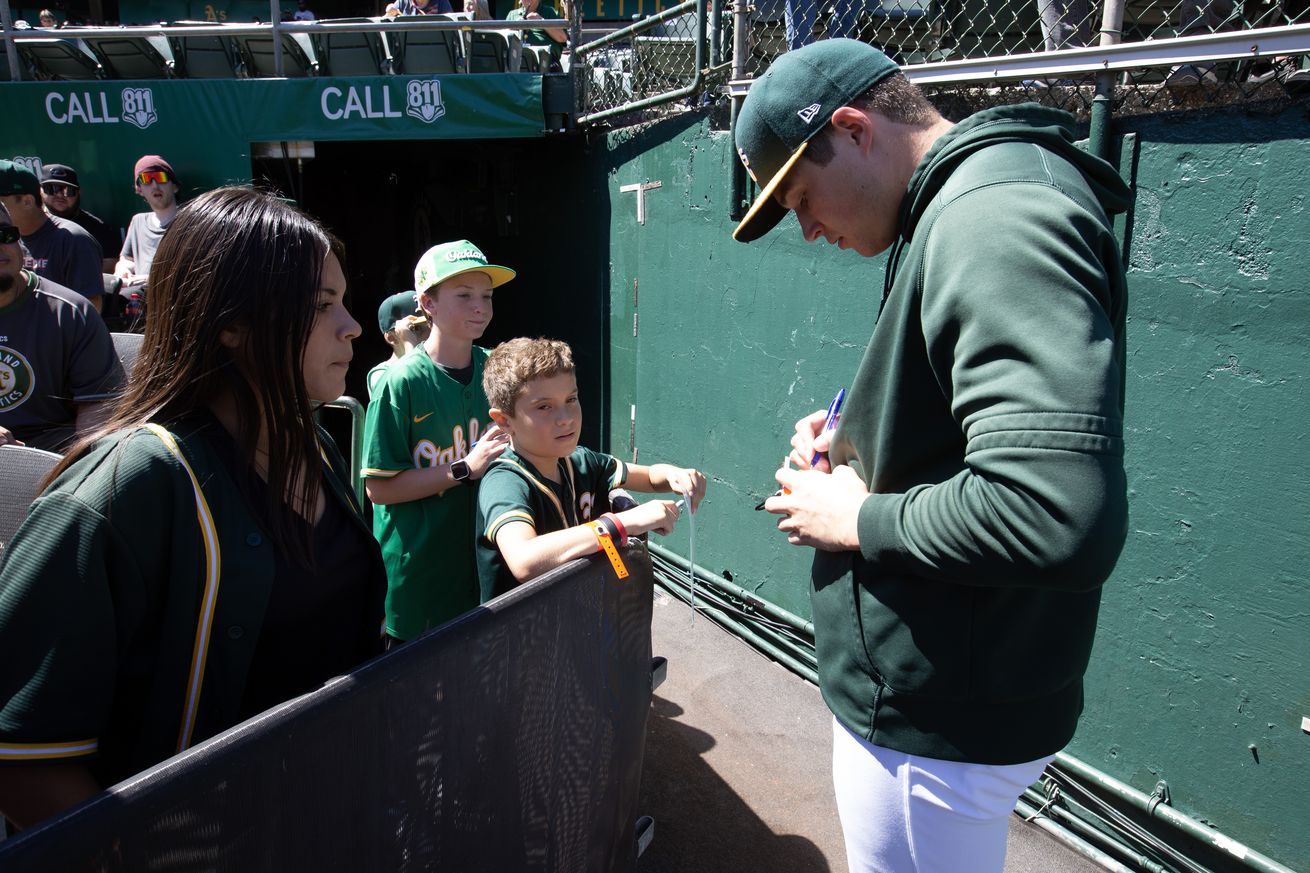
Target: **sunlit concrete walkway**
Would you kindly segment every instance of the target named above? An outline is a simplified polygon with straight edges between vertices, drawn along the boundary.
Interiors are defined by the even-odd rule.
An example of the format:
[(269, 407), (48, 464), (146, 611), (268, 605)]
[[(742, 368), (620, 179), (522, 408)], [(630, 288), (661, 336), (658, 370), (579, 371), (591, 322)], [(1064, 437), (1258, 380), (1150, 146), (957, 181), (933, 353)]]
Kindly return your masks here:
[[(640, 873), (757, 873), (761, 871), (847, 871), (831, 782), (831, 716), (815, 687), (762, 656), (700, 615), (693, 625), (688, 607), (657, 590), (653, 623), (653, 653), (668, 658), (668, 678), (656, 691), (648, 731), (640, 812), (656, 819), (654, 840), (637, 865)], [(1006, 873), (1091, 873), (1100, 869), (1016, 816), (1011, 821)]]

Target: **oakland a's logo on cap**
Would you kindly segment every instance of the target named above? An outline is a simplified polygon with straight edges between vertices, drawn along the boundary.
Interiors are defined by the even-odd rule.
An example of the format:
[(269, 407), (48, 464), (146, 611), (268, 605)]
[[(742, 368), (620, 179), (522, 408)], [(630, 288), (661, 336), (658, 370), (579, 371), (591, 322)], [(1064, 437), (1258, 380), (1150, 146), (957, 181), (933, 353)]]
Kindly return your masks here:
[(746, 169), (752, 180), (758, 183), (758, 180), (751, 166), (745, 150), (739, 147), (738, 150), (739, 157), (743, 165)]
[(19, 406), (31, 396), (35, 380), (33, 370), (25, 357), (16, 350), (0, 345), (0, 411), (9, 411)]

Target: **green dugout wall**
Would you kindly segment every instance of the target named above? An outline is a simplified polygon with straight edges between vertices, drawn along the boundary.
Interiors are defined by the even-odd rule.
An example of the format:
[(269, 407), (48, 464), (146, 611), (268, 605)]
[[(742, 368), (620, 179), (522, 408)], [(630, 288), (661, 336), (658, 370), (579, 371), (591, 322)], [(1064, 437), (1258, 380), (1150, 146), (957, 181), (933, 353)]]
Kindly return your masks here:
[[(1120, 119), (1117, 130), (1139, 134), (1135, 213), (1131, 224), (1127, 459), (1131, 492), (1131, 530), (1125, 553), (1105, 591), (1084, 716), (1069, 753), (1149, 794), (1160, 779), (1168, 781), (1174, 806), (1294, 868), (1310, 867), (1310, 740), (1300, 723), (1310, 712), (1310, 521), (1306, 520), (1310, 297), (1310, 228), (1304, 180), (1310, 169), (1304, 105), (1269, 114), (1239, 111)], [(697, 521), (696, 563), (797, 614), (808, 618), (808, 551), (789, 547), (754, 505), (769, 492), (795, 419), (826, 404), (853, 375), (876, 315), (884, 261), (803, 242), (793, 218), (751, 246), (730, 240), (729, 175), (733, 154), (727, 133), (712, 130), (702, 118), (681, 117), (645, 129), (611, 134), (597, 183), (607, 186), (610, 211), (610, 450), (627, 458), (633, 433), (639, 461), (695, 464), (711, 478), (710, 494)], [(658, 184), (644, 193), (645, 223), (640, 224), (634, 184)], [(687, 556), (685, 523), (665, 544)], [(1030, 656), (1043, 656), (1038, 634)]]

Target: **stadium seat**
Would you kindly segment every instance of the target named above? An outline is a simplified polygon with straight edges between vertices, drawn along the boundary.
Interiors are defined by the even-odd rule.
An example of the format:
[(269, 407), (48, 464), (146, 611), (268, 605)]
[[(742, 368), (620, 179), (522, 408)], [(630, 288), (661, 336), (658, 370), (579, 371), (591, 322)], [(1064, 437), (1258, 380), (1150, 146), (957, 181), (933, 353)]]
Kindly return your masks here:
[(142, 334), (135, 333), (113, 332), (111, 337), (115, 350), (122, 365), (125, 376), (130, 377), (139, 355), (144, 338)]
[(38, 485), (62, 457), (58, 454), (24, 446), (7, 445), (0, 448), (0, 493), (5, 495), (6, 512), (0, 513), (0, 553), (26, 518), (28, 506), (39, 492)]
[(469, 72), (476, 73), (517, 72), (520, 64), (512, 62), (522, 57), (521, 39), (518, 33), (510, 35), (503, 31), (491, 30), (476, 30), (468, 32), (466, 46), (469, 53)]
[[(393, 63), (386, 36), (378, 32), (318, 32), (311, 35), (311, 40), (319, 60), (321, 75), (342, 76), (367, 76), (392, 73)], [(347, 18), (319, 22), (324, 23), (362, 23), (378, 20), (367, 18)]]
[[(169, 35), (168, 39), (176, 64), (175, 70), (179, 77), (203, 79), (232, 79), (244, 74), (244, 69), (231, 38), (222, 36)], [(179, 21), (172, 24), (179, 26), (195, 24), (212, 24), (208, 22), (193, 22)]]
[(17, 43), (20, 56), (29, 64), (38, 79), (51, 80), (83, 80), (104, 78), (104, 71), (100, 63), (80, 40), (52, 39), (27, 40)]
[[(247, 76), (261, 78), (277, 78), (274, 60), (274, 44), (271, 32), (267, 35), (237, 36), (233, 38)], [(308, 34), (282, 33), (283, 78), (299, 78), (319, 75), (319, 64)]]
[[(444, 74), (460, 72), (462, 59), (459, 31), (450, 30), (398, 30), (387, 33), (387, 41), (392, 53), (395, 71), (409, 75), (424, 74)], [(408, 21), (441, 19), (452, 20), (451, 16), (404, 16), (393, 19), (393, 23), (402, 24)]]
[(533, 46), (522, 45), (522, 58), (520, 71), (536, 73), (540, 72), (542, 68), (540, 57)]
[(175, 66), (173, 52), (166, 37), (136, 36), (119, 32), (108, 31), (103, 35), (88, 37), (83, 40), (100, 62), (108, 79), (139, 79), (144, 80), (173, 78)]

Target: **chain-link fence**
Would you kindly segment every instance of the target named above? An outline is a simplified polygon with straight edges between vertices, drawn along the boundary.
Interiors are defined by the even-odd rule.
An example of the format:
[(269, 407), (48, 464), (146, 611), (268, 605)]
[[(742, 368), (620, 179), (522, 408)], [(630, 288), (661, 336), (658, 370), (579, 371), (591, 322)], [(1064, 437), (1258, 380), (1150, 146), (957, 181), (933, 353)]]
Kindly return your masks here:
[[(1100, 56), (1069, 72), (1067, 51), (1100, 46), (1104, 7), (1089, 0), (757, 0), (750, 10), (742, 76), (757, 77), (781, 53), (821, 38), (851, 36), (879, 46), (912, 73), (917, 68), (961, 67), (961, 62), (1036, 54), (1022, 73), (982, 75), (964, 68), (953, 82), (935, 81), (926, 87), (940, 102), (978, 106), (1034, 100), (1083, 113), (1091, 106), (1097, 69), (1108, 68)], [(1116, 111), (1147, 111), (1257, 99), (1284, 98), (1310, 90), (1310, 61), (1301, 53), (1250, 52), (1245, 45), (1224, 53), (1166, 40), (1226, 34), (1253, 43), (1274, 28), (1310, 23), (1310, 0), (1128, 0), (1123, 9), (1122, 44), (1162, 46), (1114, 68)], [(734, 19), (730, 0), (705, 1), (706, 42), (697, 64), (697, 3), (688, 2), (626, 29), (626, 35), (594, 50), (583, 49), (584, 120), (611, 120), (630, 108), (649, 110), (661, 95), (676, 95), (665, 101), (684, 107), (712, 100), (725, 88), (732, 59)]]

